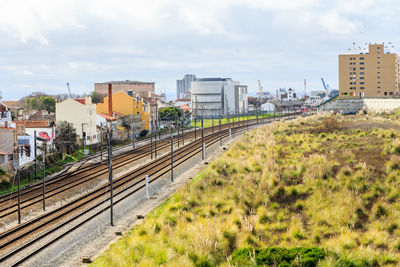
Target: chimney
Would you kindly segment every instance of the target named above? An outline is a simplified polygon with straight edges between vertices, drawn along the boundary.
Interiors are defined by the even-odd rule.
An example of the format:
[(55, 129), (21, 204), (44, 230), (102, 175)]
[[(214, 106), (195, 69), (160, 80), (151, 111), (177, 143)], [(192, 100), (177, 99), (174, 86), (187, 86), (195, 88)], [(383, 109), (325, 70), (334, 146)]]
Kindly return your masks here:
[(112, 85), (110, 82), (108, 85), (108, 115), (111, 116), (113, 115), (112, 106)]

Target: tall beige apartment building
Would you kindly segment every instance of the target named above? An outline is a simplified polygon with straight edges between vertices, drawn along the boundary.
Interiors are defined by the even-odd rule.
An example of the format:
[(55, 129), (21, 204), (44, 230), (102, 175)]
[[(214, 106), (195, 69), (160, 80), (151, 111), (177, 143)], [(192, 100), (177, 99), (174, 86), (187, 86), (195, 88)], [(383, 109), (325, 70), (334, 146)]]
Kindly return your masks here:
[(393, 97), (400, 96), (399, 87), (399, 59), (398, 54), (392, 52), (391, 49), (382, 44), (369, 44), (368, 49), (361, 50), (357, 53), (341, 54), (339, 56), (339, 94), (340, 98), (352, 98), (375, 97)]

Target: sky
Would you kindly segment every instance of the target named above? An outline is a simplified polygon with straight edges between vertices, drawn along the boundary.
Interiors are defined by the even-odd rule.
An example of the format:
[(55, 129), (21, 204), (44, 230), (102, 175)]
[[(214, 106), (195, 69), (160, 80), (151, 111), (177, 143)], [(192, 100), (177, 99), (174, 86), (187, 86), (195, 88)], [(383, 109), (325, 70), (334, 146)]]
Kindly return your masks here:
[(249, 86), (249, 94), (254, 95), (258, 90), (258, 79), (266, 90), (274, 93), (277, 88), (294, 88), (299, 92), (304, 92), (304, 79), (307, 79), (307, 90), (322, 90), (321, 76), (333, 89), (338, 87), (338, 55), (354, 45), (363, 47), (367, 43), (392, 43), (396, 49), (400, 44), (400, 3), (396, 0), (237, 0), (109, 0), (0, 0), (0, 89), (4, 100), (15, 100), (36, 91), (52, 94), (68, 93), (66, 82), (70, 83), (72, 94), (84, 94), (93, 91), (94, 83), (115, 80), (135, 80), (156, 82), (156, 93), (165, 92), (170, 99), (176, 96), (176, 80), (182, 78), (184, 74), (194, 74), (198, 77), (229, 77)]

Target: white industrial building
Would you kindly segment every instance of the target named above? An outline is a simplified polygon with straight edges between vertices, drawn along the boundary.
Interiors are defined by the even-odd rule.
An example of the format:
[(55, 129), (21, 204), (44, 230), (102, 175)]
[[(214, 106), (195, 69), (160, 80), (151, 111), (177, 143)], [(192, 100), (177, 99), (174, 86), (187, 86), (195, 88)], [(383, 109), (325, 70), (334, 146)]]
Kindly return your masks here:
[(245, 113), (248, 112), (248, 106), (247, 85), (240, 85), (240, 82), (234, 81), (230, 78), (198, 78), (191, 82), (191, 98), (193, 114), (197, 116), (203, 116), (233, 114)]

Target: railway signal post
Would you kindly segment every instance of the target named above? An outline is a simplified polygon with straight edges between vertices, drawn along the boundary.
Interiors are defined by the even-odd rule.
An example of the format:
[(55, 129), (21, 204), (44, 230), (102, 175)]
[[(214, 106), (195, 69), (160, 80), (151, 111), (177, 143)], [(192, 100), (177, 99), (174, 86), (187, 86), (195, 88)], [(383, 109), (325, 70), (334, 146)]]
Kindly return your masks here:
[(151, 126), (150, 135), (150, 148), (151, 160), (153, 160), (153, 130)]
[(43, 174), (42, 185), (43, 205), (43, 211), (45, 211), (45, 151), (42, 152), (43, 164)]
[(36, 135), (36, 131), (34, 131), (34, 167), (35, 177), (35, 181), (37, 178), (37, 146)]
[(205, 158), (205, 150), (204, 135), (204, 131), (203, 122), (203, 118), (202, 116), (201, 123), (201, 129), (202, 145), (202, 160), (206, 159)]
[(108, 154), (108, 164), (109, 174), (110, 192), (110, 218), (111, 226), (114, 226), (113, 219), (113, 184), (112, 175), (113, 177), (112, 170), (112, 155), (110, 135), (110, 130), (108, 130), (107, 133)]
[(21, 209), (20, 194), (20, 173), (17, 169), (17, 174), (15, 175), (18, 175), (18, 224), (21, 224)]
[(171, 129), (170, 135), (171, 141), (171, 182), (175, 181), (174, 180), (173, 173), (173, 135), (172, 126)]

